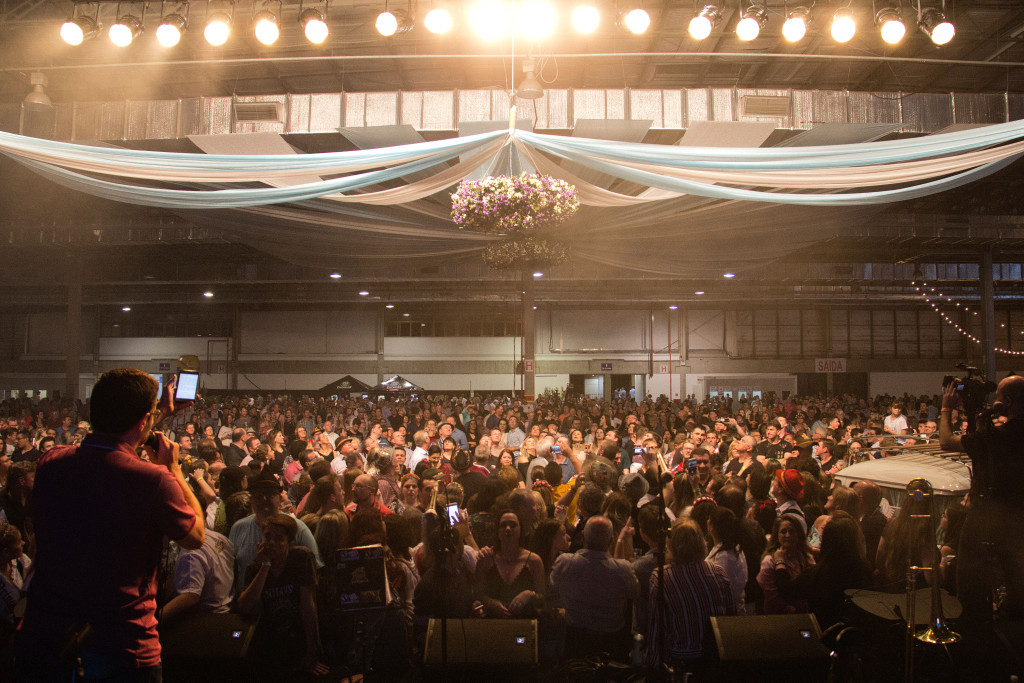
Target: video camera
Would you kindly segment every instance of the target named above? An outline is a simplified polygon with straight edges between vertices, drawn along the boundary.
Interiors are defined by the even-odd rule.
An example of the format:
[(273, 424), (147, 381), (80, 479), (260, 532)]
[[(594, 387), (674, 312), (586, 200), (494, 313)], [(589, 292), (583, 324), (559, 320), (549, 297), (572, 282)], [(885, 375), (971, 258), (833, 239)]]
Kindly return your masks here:
[(943, 390), (951, 384), (956, 386), (956, 392), (961, 400), (968, 425), (968, 431), (973, 432), (975, 428), (975, 419), (982, 411), (986, 407), (988, 395), (996, 390), (996, 384), (978, 376), (982, 373), (978, 368), (960, 363), (956, 366), (967, 373), (966, 377), (962, 378), (949, 375), (944, 376), (942, 383)]

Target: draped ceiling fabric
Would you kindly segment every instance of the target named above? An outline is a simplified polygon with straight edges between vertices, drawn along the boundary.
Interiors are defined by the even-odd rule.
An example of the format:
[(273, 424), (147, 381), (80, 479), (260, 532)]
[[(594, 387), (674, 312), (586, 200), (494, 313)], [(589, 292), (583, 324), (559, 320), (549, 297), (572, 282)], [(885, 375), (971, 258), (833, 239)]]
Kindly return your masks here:
[[(873, 141), (893, 130), (889, 124), (814, 129), (791, 137), (782, 146), (758, 147), (773, 133), (763, 124), (695, 126), (674, 145), (643, 144), (644, 122), (592, 131), (604, 139), (539, 134), (527, 123), (467, 127), (458, 137), (427, 142), (415, 130), (342, 131), (359, 150), (301, 155), (275, 134), (193, 137), (193, 142), (208, 154), (171, 153), (59, 142), (0, 133), (0, 151), (62, 186), (116, 201), (166, 208), (279, 256), (306, 264), (332, 266), (343, 260), (390, 263), (397, 259), (477, 259), (483, 246), (496, 237), (456, 229), (449, 216), (451, 192), (459, 180), (527, 168), (560, 177), (575, 185), (583, 205), (580, 214), (554, 236), (570, 243), (570, 267), (611, 267), (672, 277), (697, 276), (709, 261), (729, 260), (758, 266), (868, 219), (888, 203), (917, 198), (962, 186), (1006, 167), (1024, 154), (1024, 120), (901, 140)], [(406, 144), (382, 146), (399, 138)]]

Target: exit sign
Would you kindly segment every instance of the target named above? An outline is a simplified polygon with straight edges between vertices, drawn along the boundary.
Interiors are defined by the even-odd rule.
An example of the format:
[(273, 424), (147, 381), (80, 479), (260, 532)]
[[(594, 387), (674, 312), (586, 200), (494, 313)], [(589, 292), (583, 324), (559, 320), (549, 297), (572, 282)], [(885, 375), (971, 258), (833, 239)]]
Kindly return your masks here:
[(821, 359), (815, 359), (815, 372), (820, 373), (843, 373), (847, 372), (847, 359), (839, 358), (825, 358)]

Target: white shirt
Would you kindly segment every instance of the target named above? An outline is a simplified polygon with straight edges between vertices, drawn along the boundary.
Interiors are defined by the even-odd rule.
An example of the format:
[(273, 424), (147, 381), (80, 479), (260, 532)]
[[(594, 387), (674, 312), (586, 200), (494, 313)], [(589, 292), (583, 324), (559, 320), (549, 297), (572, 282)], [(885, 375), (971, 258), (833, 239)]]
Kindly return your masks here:
[(418, 463), (428, 458), (428, 452), (420, 447), (418, 445), (408, 458), (407, 465), (410, 471), (414, 471)]

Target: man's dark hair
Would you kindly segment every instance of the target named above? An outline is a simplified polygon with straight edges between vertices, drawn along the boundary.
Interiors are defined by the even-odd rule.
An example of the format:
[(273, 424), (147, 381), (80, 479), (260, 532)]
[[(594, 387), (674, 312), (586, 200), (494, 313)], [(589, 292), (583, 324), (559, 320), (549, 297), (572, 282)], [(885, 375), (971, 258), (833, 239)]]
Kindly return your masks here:
[(657, 504), (649, 504), (639, 509), (637, 517), (637, 521), (639, 529), (650, 538), (657, 539), (659, 532), (662, 527), (662, 512), (660, 508)]
[(330, 461), (319, 459), (310, 464), (307, 471), (311, 479), (315, 482), (331, 472), (330, 465)]
[(125, 434), (148, 413), (153, 410), (157, 400), (158, 386), (156, 381), (149, 375), (139, 370), (131, 368), (121, 368), (104, 373), (97, 381), (93, 388), (90, 403), (90, 418), (94, 431), (117, 435)]
[(606, 439), (600, 445), (598, 451), (598, 455), (608, 459), (609, 461), (614, 462), (619, 452), (618, 444), (614, 441)]
[(581, 511), (585, 513), (589, 516), (600, 514), (601, 509), (604, 501), (604, 492), (598, 485), (591, 483), (587, 483), (583, 488), (579, 495), (579, 500), (578, 504)]
[(8, 471), (7, 484), (7, 490), (14, 496), (20, 495), (25, 486), (29, 474), (36, 471), (36, 463), (29, 461), (21, 461), (11, 465)]
[(204, 438), (199, 441), (198, 448), (198, 456), (208, 463), (211, 463), (215, 461), (219, 453), (215, 439)]
[(544, 479), (553, 487), (559, 487), (562, 483), (563, 474), (561, 466), (553, 462), (549, 462), (544, 468)]

